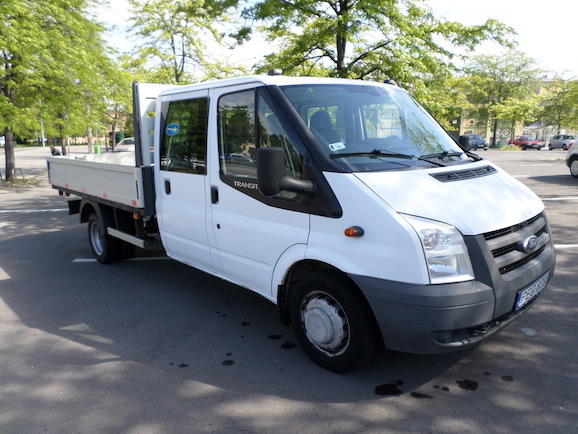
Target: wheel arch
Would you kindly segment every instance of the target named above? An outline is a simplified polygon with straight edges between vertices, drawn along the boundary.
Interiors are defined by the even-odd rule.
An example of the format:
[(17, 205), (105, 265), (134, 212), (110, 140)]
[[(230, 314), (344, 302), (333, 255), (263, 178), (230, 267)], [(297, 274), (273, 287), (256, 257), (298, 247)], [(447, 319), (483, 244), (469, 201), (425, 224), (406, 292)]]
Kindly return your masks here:
[(80, 223), (84, 223), (88, 222), (88, 220), (91, 214), (95, 213), (98, 215), (97, 207), (94, 203), (87, 201), (83, 200), (80, 207)]
[(80, 208), (80, 222), (85, 224), (88, 220), (91, 214), (95, 213), (97, 217), (101, 220), (106, 217), (113, 217), (114, 213), (112, 207), (108, 206), (95, 202), (89, 200), (83, 199)]
[(305, 276), (322, 271), (334, 273), (347, 282), (355, 292), (358, 300), (364, 304), (366, 310), (371, 313), (372, 319), (379, 333), (379, 329), (375, 315), (366, 297), (356, 283), (344, 272), (332, 265), (322, 261), (311, 259), (304, 259), (293, 264), (287, 272), (283, 281), (277, 288), (277, 302), (281, 323), (286, 326), (291, 325), (289, 310), (292, 295), (294, 290)]
[(131, 234), (135, 233), (132, 215), (130, 212), (114, 208), (110, 206), (89, 200), (83, 199), (80, 208), (80, 223), (87, 223), (90, 215), (94, 213), (101, 221), (106, 222), (115, 229), (120, 229)]

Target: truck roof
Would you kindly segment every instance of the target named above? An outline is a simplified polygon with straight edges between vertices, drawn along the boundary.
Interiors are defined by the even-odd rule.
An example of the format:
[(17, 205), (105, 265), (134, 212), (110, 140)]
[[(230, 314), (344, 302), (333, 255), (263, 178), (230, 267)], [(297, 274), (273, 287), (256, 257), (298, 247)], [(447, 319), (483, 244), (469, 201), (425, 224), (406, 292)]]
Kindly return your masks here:
[(266, 85), (284, 86), (289, 85), (318, 84), (356, 84), (365, 85), (370, 84), (375, 85), (379, 85), (384, 83), (349, 79), (318, 77), (298, 77), (278, 75), (253, 75), (247, 76), (217, 80), (187, 85), (177, 85), (173, 88), (166, 89), (160, 92), (160, 96), (175, 94), (191, 91), (242, 85), (256, 83)]

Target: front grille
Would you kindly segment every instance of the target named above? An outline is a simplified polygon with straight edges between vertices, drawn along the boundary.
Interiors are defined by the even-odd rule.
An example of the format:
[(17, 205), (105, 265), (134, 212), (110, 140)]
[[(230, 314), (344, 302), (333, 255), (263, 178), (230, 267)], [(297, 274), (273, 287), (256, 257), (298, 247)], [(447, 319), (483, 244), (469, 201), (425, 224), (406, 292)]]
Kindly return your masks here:
[[(550, 236), (548, 232), (545, 216), (542, 213), (530, 219), (509, 227), (483, 234), (486, 241), (501, 275), (503, 275), (519, 268), (528, 263), (540, 255), (550, 241)], [(538, 239), (537, 245), (533, 250), (528, 252), (524, 250), (523, 245), (524, 240), (531, 235), (535, 235)]]
[(501, 275), (508, 273), (508, 272), (518, 268), (525, 264), (529, 262), (541, 254), (542, 252), (545, 248), (545, 246), (544, 246), (539, 249), (539, 250), (534, 252), (527, 256), (517, 261), (502, 267), (501, 266), (499, 270)]
[(430, 174), (434, 178), (441, 182), (448, 182), (464, 180), (485, 176), (493, 174), (497, 172), (495, 168), (491, 166), (486, 166), (479, 168), (459, 171), (455, 171), (442, 173)]
[(486, 241), (506, 235), (523, 229), (527, 226), (531, 224), (540, 218), (542, 218), (542, 214), (540, 214), (526, 221), (513, 226), (483, 234)]

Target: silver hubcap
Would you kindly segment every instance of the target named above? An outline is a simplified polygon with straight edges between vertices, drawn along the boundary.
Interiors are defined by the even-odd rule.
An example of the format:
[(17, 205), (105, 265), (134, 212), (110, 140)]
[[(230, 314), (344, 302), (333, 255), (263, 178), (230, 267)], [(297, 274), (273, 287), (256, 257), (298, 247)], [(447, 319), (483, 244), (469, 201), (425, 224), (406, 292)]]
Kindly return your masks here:
[(100, 231), (97, 223), (93, 222), (91, 225), (90, 233), (91, 243), (96, 254), (98, 255), (102, 255), (104, 249), (103, 248), (103, 241), (101, 231)]
[(342, 353), (347, 347), (349, 340), (349, 326), (347, 318), (342, 308), (336, 300), (328, 294), (323, 292), (314, 292), (303, 302), (302, 309), (302, 319), (308, 339), (316, 346), (320, 349), (332, 355), (337, 355)]

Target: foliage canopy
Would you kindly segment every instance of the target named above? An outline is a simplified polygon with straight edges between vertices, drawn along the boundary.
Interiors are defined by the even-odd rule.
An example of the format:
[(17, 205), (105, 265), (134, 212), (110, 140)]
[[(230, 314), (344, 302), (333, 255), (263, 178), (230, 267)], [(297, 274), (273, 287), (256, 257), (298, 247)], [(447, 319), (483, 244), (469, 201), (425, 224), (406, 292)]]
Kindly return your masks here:
[[(0, 14), (2, 21), (0, 28), (0, 125), (6, 137), (6, 175), (9, 180), (14, 176), (13, 138), (15, 133), (20, 134), (40, 129), (42, 124), (51, 135), (58, 136), (77, 134), (102, 116), (104, 105), (104, 91), (108, 86), (107, 74), (112, 71), (111, 63), (102, 37), (103, 27), (90, 16), (88, 10), (96, 4), (96, 0), (39, 0), (32, 2), (25, 0), (0, 1)], [(95, 106), (88, 112), (92, 114), (87, 117), (87, 106)]]

